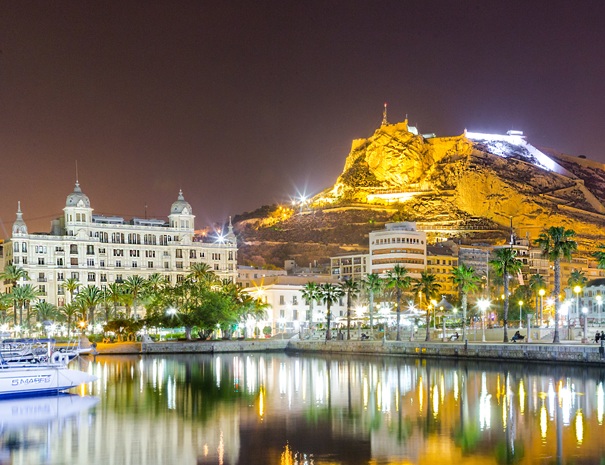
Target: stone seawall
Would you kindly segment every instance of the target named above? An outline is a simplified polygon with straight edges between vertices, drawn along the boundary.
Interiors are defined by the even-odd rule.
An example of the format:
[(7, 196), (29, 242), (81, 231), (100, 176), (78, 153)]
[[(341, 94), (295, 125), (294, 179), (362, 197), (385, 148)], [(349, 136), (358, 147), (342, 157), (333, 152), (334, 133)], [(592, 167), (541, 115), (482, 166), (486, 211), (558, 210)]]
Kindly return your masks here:
[(246, 341), (198, 341), (176, 342), (161, 342), (145, 343), (141, 344), (141, 353), (152, 354), (177, 353), (217, 353), (240, 352), (256, 352), (279, 351), (284, 351), (289, 342), (287, 339), (272, 339), (270, 340)]
[(464, 359), (500, 361), (504, 360), (561, 363), (579, 363), (595, 365), (605, 365), (605, 353), (601, 354), (601, 348), (596, 345), (571, 344), (567, 345), (558, 344), (484, 343), (478, 344), (448, 343), (377, 341), (329, 341), (327, 342), (290, 340), (286, 351), (307, 352), (365, 354), (418, 357), (442, 357)]

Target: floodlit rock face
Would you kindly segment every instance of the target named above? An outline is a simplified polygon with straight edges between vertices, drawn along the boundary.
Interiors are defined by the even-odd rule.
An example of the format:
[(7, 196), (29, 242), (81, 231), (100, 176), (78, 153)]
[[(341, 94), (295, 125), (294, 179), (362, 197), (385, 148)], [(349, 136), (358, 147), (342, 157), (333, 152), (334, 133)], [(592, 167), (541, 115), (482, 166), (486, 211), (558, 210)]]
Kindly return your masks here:
[[(500, 135), (466, 133), (451, 137), (418, 134), (417, 130), (405, 122), (383, 125), (369, 138), (355, 140), (336, 184), (315, 197), (307, 208), (265, 228), (260, 218), (242, 223), (240, 229), (244, 240), (259, 238), (281, 244), (324, 244), (325, 256), (305, 255), (302, 262), (324, 258), (335, 253), (367, 248), (367, 231), (381, 228), (384, 222), (401, 220), (416, 221), (431, 239), (455, 237), (501, 243), (508, 237), (511, 217), (517, 236), (536, 238), (541, 231), (549, 226), (560, 225), (573, 229), (578, 233), (581, 250), (590, 250), (605, 237), (605, 172), (603, 164), (534, 147), (519, 133)], [(355, 209), (357, 221), (339, 229), (338, 225), (351, 219), (345, 213)], [(323, 247), (316, 247), (314, 254), (320, 254)], [(343, 249), (339, 244), (349, 244)]]

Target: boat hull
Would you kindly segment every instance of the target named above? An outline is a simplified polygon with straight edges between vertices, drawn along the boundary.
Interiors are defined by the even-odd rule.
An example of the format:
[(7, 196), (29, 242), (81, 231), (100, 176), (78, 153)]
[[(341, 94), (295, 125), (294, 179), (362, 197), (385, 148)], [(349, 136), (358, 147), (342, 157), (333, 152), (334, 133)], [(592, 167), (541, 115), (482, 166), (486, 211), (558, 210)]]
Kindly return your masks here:
[(61, 392), (78, 386), (82, 384), (94, 381), (96, 377), (81, 371), (68, 369), (65, 365), (60, 364), (54, 365), (51, 364), (47, 365), (21, 366), (12, 366), (0, 368), (0, 398), (45, 395)]

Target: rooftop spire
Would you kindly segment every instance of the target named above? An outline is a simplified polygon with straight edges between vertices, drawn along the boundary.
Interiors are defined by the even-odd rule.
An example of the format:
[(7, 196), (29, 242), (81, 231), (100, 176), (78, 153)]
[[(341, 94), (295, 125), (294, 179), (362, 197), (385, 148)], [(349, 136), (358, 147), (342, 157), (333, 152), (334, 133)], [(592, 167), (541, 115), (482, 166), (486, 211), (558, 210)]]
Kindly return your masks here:
[(387, 115), (387, 103), (385, 102), (384, 104), (383, 117), (382, 121), (381, 126), (387, 125), (388, 124)]

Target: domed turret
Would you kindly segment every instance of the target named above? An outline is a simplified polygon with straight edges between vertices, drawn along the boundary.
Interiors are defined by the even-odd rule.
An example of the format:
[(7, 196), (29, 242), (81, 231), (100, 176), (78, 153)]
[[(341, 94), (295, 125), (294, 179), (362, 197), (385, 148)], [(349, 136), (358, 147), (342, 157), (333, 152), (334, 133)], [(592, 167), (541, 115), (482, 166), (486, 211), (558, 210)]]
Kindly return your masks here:
[(171, 209), (171, 215), (178, 214), (191, 215), (192, 213), (191, 205), (185, 200), (181, 189), (180, 191), (177, 200), (172, 204)]
[(23, 215), (21, 211), (20, 202), (19, 200), (18, 205), (18, 209), (15, 222), (13, 223), (12, 232), (13, 236), (19, 234), (27, 234), (27, 227), (23, 219)]
[(191, 206), (184, 198), (182, 191), (180, 189), (177, 200), (172, 204), (169, 217), (169, 222), (171, 227), (183, 230), (186, 230), (193, 233), (195, 216), (193, 215)]
[(76, 181), (74, 191), (67, 196), (66, 203), (66, 207), (81, 207), (90, 208), (90, 202), (88, 197), (83, 193), (81, 189), (78, 181)]

